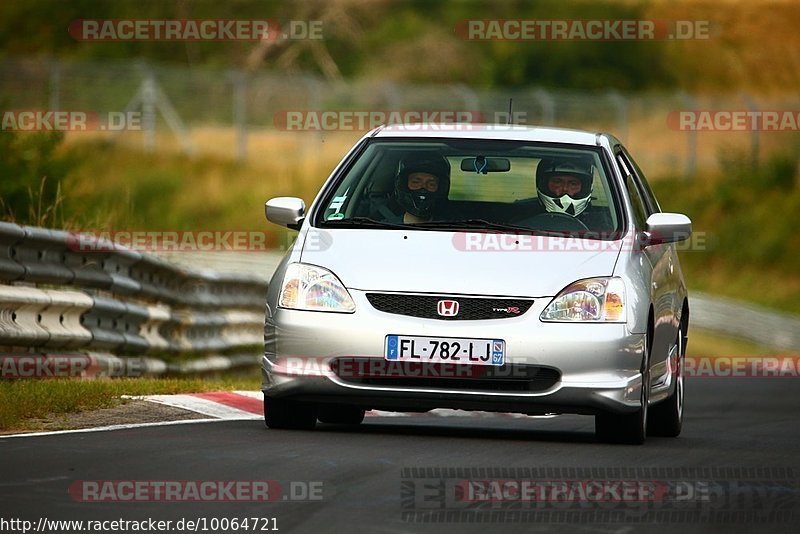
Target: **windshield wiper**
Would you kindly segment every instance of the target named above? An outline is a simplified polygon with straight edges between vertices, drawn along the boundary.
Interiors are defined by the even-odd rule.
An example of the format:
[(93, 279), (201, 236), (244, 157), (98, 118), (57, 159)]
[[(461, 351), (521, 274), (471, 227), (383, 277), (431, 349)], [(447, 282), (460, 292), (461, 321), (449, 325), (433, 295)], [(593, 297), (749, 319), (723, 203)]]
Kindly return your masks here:
[(463, 219), (465, 220), (432, 221), (410, 224), (416, 228), (434, 228), (458, 230), (471, 229), (483, 229), (504, 231), (519, 232), (548, 235), (549, 233), (527, 227), (513, 225), (493, 222), (483, 219)]
[(447, 230), (456, 231), (476, 229), (493, 230), (507, 232), (520, 232), (539, 235), (561, 235), (556, 233), (540, 230), (535, 230), (527, 227), (498, 223), (482, 219), (447, 220), (439, 221), (427, 221), (416, 223), (393, 223), (374, 219), (367, 217), (354, 217), (349, 219), (326, 220), (319, 226), (324, 227), (332, 226), (346, 228), (379, 228), (413, 230)]
[(344, 227), (386, 228), (408, 229), (408, 225), (381, 221), (367, 217), (355, 217), (351, 218), (331, 220), (327, 220), (320, 224), (321, 227), (331, 226)]

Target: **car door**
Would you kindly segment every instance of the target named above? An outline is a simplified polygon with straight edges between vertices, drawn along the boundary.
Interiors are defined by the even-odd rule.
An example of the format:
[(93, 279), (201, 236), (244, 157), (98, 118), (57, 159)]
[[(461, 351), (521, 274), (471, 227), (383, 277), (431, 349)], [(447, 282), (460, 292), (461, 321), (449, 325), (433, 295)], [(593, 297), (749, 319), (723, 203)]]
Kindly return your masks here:
[[(677, 334), (677, 318), (679, 311), (677, 298), (680, 285), (675, 273), (675, 248), (673, 244), (659, 244), (646, 247), (641, 251), (651, 266), (650, 295), (654, 313), (654, 325), (651, 357), (650, 355), (651, 385), (656, 389), (662, 385), (668, 385), (669, 367), (668, 356)], [(651, 214), (660, 212), (660, 208), (639, 168), (622, 145), (617, 145), (614, 152), (616, 161), (625, 177), (626, 187), (634, 209), (634, 222), (637, 232), (646, 230), (646, 220)]]

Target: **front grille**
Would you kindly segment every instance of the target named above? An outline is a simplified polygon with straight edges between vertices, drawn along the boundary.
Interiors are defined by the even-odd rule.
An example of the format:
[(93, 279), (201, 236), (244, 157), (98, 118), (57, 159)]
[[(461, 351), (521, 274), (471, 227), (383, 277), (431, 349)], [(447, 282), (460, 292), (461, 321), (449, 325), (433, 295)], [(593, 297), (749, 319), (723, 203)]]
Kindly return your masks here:
[[(500, 319), (520, 316), (529, 310), (534, 301), (530, 299), (483, 297), (454, 297), (443, 295), (419, 295), (384, 293), (367, 293), (367, 299), (377, 310), (389, 313), (422, 318), (445, 320), (469, 320)], [(454, 316), (441, 316), (438, 312), (438, 303), (442, 300), (453, 300), (458, 302), (459, 306), (458, 313)]]
[(501, 366), (485, 366), (389, 361), (377, 358), (363, 358), (351, 357), (334, 359), (331, 363), (331, 368), (338, 378), (345, 382), (361, 385), (408, 388), (442, 389), (472, 391), (517, 392), (536, 392), (548, 390), (560, 381), (560, 372), (553, 368), (540, 366), (516, 364), (508, 364)]

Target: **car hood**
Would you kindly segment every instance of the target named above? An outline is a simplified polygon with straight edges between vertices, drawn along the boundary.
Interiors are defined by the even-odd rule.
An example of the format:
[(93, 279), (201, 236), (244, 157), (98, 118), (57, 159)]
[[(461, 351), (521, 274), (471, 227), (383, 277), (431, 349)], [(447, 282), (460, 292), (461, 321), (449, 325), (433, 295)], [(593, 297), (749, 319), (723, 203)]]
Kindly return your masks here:
[(377, 291), (524, 296), (534, 297), (553, 296), (570, 283), (578, 279), (611, 275), (623, 242), (478, 232), (413, 231), (360, 229), (311, 229), (306, 235), (301, 256), (302, 262), (324, 267), (332, 271), (348, 289)]

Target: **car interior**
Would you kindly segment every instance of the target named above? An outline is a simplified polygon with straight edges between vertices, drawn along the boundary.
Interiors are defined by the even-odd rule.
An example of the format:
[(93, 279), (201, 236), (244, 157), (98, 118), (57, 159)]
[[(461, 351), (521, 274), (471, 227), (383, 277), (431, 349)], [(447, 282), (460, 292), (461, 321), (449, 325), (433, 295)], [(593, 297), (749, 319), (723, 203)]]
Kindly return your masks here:
[[(480, 219), (496, 223), (551, 231), (612, 231), (616, 229), (616, 214), (610, 208), (605, 184), (595, 168), (592, 202), (578, 221), (568, 215), (548, 213), (539, 201), (536, 189), (536, 167), (541, 159), (533, 157), (497, 157), (463, 153), (445, 155), (451, 167), (449, 196), (439, 201), (434, 214), (434, 220), (451, 220)], [(344, 207), (344, 216), (348, 218), (361, 217), (384, 221), (403, 211), (394, 198), (395, 178), (401, 162), (416, 159), (428, 159), (444, 156), (441, 150), (414, 150), (386, 149), (378, 152), (363, 171), (352, 191), (345, 191), (351, 199)], [(489, 169), (484, 173), (469, 168), (475, 165), (476, 160)]]

